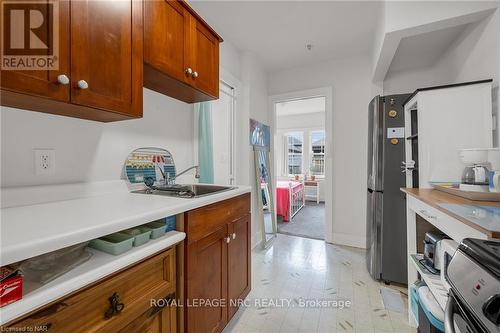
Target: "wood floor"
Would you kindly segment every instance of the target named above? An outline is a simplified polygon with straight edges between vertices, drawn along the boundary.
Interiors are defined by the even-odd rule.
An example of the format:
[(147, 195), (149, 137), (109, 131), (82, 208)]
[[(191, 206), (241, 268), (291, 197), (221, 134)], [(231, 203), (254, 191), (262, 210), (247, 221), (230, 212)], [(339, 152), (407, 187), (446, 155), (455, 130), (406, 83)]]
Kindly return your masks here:
[[(252, 291), (248, 299), (250, 306), (240, 309), (224, 331), (224, 333), (311, 332), (393, 332), (404, 333), (417, 331), (407, 325), (407, 314), (384, 310), (380, 289), (387, 286), (373, 280), (366, 270), (364, 250), (327, 244), (323, 241), (279, 234), (272, 247), (265, 250), (259, 249), (254, 250), (252, 255), (253, 279)], [(317, 300), (315, 299), (352, 301), (352, 306), (341, 308), (328, 307), (306, 308), (299, 306), (306, 300)], [(290, 306), (279, 307), (262, 304), (266, 300), (276, 299), (275, 305), (282, 299), (290, 301)]]

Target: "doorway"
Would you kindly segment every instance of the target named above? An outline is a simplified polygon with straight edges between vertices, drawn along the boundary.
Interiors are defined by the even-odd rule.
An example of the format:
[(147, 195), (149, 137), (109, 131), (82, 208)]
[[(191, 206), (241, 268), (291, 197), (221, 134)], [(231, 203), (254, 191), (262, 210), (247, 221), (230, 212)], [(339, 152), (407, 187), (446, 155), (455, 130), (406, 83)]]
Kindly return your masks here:
[(234, 146), (235, 136), (234, 132), (235, 116), (235, 107), (236, 103), (235, 88), (221, 80), (220, 87), (219, 99), (212, 101), (213, 146), (214, 183), (222, 185), (233, 185), (235, 180), (234, 171)]
[(331, 242), (332, 227), (331, 222), (332, 192), (331, 149), (332, 118), (331, 113), (331, 87), (290, 93), (270, 97), (271, 107), (273, 114), (273, 159), (276, 178), (276, 197), (278, 220), (278, 233), (324, 240)]

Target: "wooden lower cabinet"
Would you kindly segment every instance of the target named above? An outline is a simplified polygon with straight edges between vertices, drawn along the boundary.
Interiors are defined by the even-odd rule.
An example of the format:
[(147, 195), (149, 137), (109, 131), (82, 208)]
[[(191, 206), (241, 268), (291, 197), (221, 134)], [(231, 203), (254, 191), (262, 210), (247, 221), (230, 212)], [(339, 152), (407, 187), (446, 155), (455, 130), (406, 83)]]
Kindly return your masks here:
[(184, 227), (187, 232), (185, 255), (184, 304), (189, 305), (184, 307), (184, 331), (190, 333), (197, 333), (201, 332), (212, 333), (221, 332), (238, 308), (238, 300), (243, 300), (248, 294), (251, 287), (250, 224), (250, 197), (248, 193), (222, 202), (207, 206), (185, 213), (184, 220)]
[(156, 307), (150, 309), (138, 317), (125, 327), (119, 331), (122, 333), (176, 333), (176, 317), (175, 308), (169, 307), (164, 307), (162, 308)]
[(228, 246), (228, 299), (231, 300), (228, 310), (228, 320), (230, 320), (238, 309), (238, 301), (244, 300), (250, 291), (251, 287), (251, 271), (250, 267), (251, 263), (250, 214), (239, 219), (229, 225), (230, 230), (231, 240)]
[[(172, 333), (176, 331), (176, 308), (168, 306), (152, 306), (151, 299), (175, 298), (176, 284), (176, 248), (170, 248), (144, 261), (96, 283), (85, 289), (49, 305), (6, 327), (1, 327), (2, 331), (7, 330), (21, 330), (27, 327), (37, 331), (58, 332), (64, 333), (71, 332), (151, 332)], [(165, 305), (167, 302), (158, 302), (157, 304)]]
[[(217, 305), (215, 302), (227, 299), (227, 282), (228, 278), (227, 269), (227, 245), (226, 241), (227, 233), (227, 226), (222, 226), (211, 234), (195, 242), (188, 247), (187, 284), (188, 306), (187, 310), (188, 332), (201, 332), (212, 333), (222, 331), (227, 322), (227, 310), (224, 304)], [(199, 304), (202, 301), (210, 301), (211, 305), (205, 306)]]

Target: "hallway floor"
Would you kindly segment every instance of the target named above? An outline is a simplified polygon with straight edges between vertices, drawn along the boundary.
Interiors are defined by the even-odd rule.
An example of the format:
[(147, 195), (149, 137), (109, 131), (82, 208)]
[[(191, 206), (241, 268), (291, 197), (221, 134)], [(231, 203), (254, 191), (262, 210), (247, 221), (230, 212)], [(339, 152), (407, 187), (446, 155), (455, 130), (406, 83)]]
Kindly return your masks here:
[[(225, 329), (223, 333), (254, 333), (281, 332), (285, 333), (302, 332), (359, 332), (364, 333), (381, 332), (413, 333), (417, 331), (407, 325), (407, 314), (385, 310), (380, 292), (385, 285), (373, 280), (368, 273), (365, 266), (365, 250), (333, 245), (317, 240), (279, 234), (272, 246), (265, 250), (258, 248), (252, 252), (252, 290), (247, 300), (250, 305), (239, 310)], [(345, 307), (303, 307), (304, 300), (344, 301)], [(263, 304), (266, 301), (278, 305)], [(407, 289), (400, 288), (404, 293)], [(350, 308), (347, 302), (351, 302)]]
[(281, 216), (278, 217), (278, 232), (284, 234), (296, 236), (300, 236), (317, 239), (324, 239), (325, 219), (325, 207), (324, 203), (317, 204), (316, 202), (306, 201), (306, 205), (288, 222), (283, 222)]

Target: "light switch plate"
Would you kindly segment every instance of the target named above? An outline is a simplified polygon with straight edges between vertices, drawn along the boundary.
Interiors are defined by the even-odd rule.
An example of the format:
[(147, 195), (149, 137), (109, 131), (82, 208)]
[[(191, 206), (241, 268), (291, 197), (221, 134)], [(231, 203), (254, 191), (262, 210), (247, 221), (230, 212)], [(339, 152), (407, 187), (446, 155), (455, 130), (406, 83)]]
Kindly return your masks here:
[(35, 149), (34, 152), (35, 174), (38, 175), (53, 175), (55, 172), (55, 149)]

